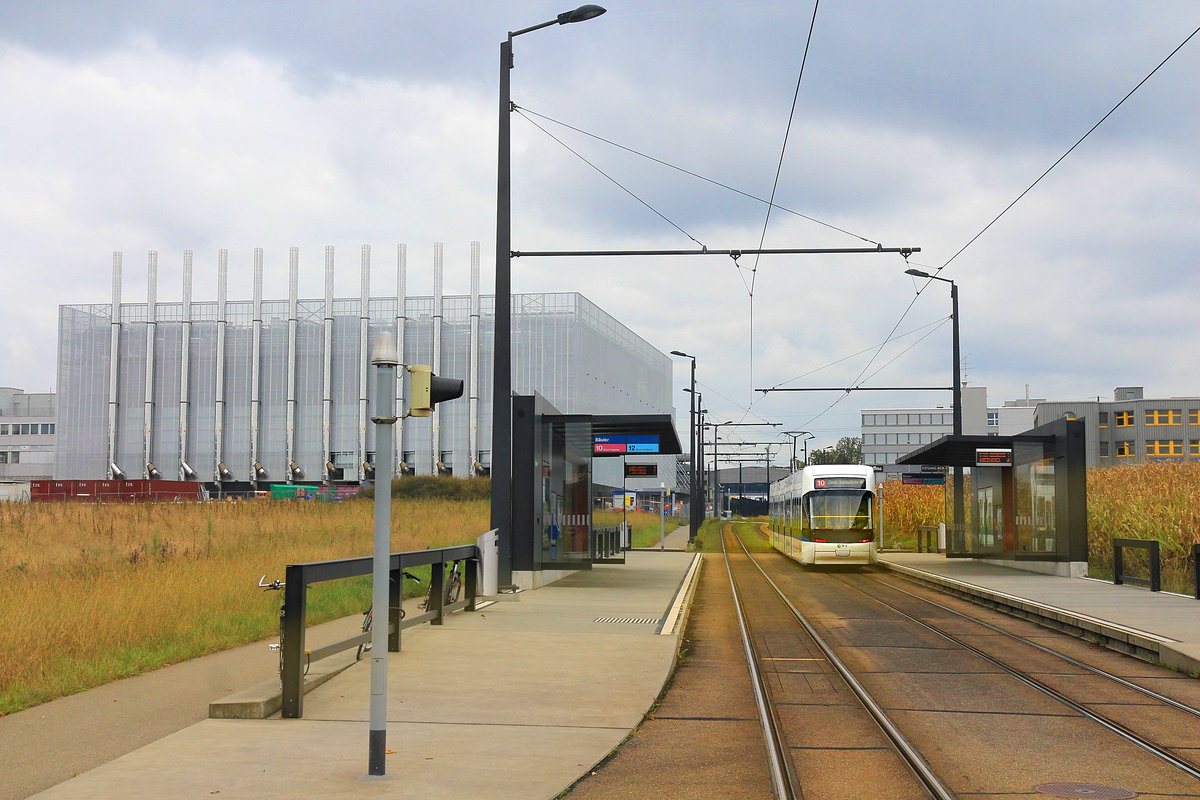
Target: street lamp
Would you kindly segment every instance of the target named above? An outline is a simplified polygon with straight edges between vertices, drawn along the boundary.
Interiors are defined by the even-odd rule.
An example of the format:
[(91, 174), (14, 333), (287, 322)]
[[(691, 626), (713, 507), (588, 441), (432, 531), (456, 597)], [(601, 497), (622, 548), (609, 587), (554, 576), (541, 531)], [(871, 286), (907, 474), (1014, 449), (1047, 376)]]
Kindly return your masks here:
[(807, 467), (807, 440), (815, 437), (810, 431), (792, 431), (790, 432), (782, 432), (783, 434), (792, 438), (792, 469), (795, 470), (797, 464), (796, 457), (796, 445), (797, 439), (803, 437), (804, 445), (804, 462)]
[[(957, 285), (953, 280), (941, 277), (916, 269), (907, 269), (904, 273), (911, 276), (949, 283), (951, 288), (952, 314), (952, 375), (953, 435), (957, 437), (963, 434), (961, 392), (962, 388), (960, 370), (960, 335)], [(953, 467), (954, 520), (953, 535), (950, 550), (960, 552), (965, 550), (963, 523), (964, 510), (963, 487), (963, 473), (960, 464)]]
[(514, 37), (556, 24), (561, 25), (588, 20), (605, 13), (605, 8), (588, 4), (558, 15), (555, 19), (516, 31), (510, 31), (506, 40), (500, 43), (499, 115), (498, 146), (496, 254), (493, 396), (491, 527), (499, 531), (499, 581), (502, 586), (511, 584), (512, 561), (511, 496), (511, 383), (511, 225), (510, 72), (513, 68), (512, 41)]
[(696, 493), (698, 484), (697, 475), (697, 457), (696, 414), (697, 407), (696, 378), (696, 356), (677, 350), (672, 350), (671, 355), (691, 359), (691, 387), (687, 390), (690, 395), (690, 412), (689, 416), (690, 426), (690, 455), (689, 522), (689, 543), (694, 542), (700, 523), (700, 517), (697, 512)]

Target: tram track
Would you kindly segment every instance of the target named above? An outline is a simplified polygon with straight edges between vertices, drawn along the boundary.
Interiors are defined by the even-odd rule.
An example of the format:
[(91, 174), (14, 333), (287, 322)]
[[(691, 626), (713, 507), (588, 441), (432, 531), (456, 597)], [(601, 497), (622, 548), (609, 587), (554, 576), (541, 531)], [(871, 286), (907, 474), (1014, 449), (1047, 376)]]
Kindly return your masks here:
[[(1105, 784), (1131, 785), (1142, 797), (1200, 797), (1200, 712), (1192, 706), (881, 579), (870, 570), (851, 574), (805, 569), (782, 557), (753, 557), (729, 525), (722, 543), (730, 580), (744, 596), (746, 640), (758, 639), (757, 651), (747, 659), (769, 664), (772, 656), (762, 652), (763, 643), (780, 636), (777, 609), (758, 614), (767, 590), (748, 588), (755, 572), (812, 640), (829, 674), (837, 673), (921, 783), (921, 795), (940, 798), (1021, 794), (1035, 798), (1044, 787), (1058, 784), (1113, 789)], [(776, 721), (780, 752), (795, 757), (805, 755), (793, 742), (787, 714), (769, 712)], [(762, 686), (767, 703), (779, 703), (783, 677), (768, 670)], [(805, 798), (823, 797), (800, 778), (798, 782)], [(729, 552), (735, 539), (744, 558), (736, 565)], [(1164, 743), (1153, 731), (1174, 731), (1175, 741)], [(809, 763), (796, 769), (797, 774), (812, 777), (812, 752)], [(1136, 796), (1084, 794), (1058, 796)], [(1101, 680), (1115, 688), (1098, 689)]]
[(805, 797), (796, 775), (798, 771), (787, 751), (787, 732), (779, 722), (779, 717), (770, 702), (768, 690), (759, 665), (763, 657), (755, 648), (749, 632), (747, 613), (739, 598), (738, 581), (735, 577), (727, 549), (727, 538), (733, 538), (739, 545), (749, 564), (753, 565), (802, 627), (812, 642), (822, 652), (827, 663), (835, 670), (894, 748), (925, 791), (922, 795), (940, 800), (955, 800), (955, 796), (941, 782), (895, 724), (862, 686), (810, 623), (755, 561), (730, 525), (723, 529), (722, 550), (734, 597), (756, 697), (760, 699), (760, 712), (769, 746), (773, 770), (777, 759), (785, 763), (778, 765), (779, 779), (774, 782), (776, 796), (782, 800)]
[[(1043, 681), (965, 641), (960, 637), (942, 630), (928, 623), (856, 585), (844, 580), (839, 576), (834, 576), (833, 580), (866, 596), (903, 617), (987, 661), (1029, 686), (1079, 713), (1193, 778), (1200, 780), (1200, 767), (1188, 760), (1183, 759), (1117, 720), (1094, 711), (1085, 704), (1078, 702)], [(1026, 645), (1035, 646), (1040, 650), (1056, 655), (1052, 650), (1034, 645), (1030, 642), (993, 626), (988, 627)], [(1089, 667), (1095, 673), (1112, 680), (1117, 680), (1116, 676)], [(1200, 717), (1200, 712), (1179, 704), (1187, 712)], [(979, 621), (953, 611), (960, 617), (982, 625)], [(1127, 687), (1136, 685), (1121, 681)], [(1079, 666), (1084, 667), (1079, 661), (1074, 663)], [(1156, 699), (1167, 700), (1156, 695)]]

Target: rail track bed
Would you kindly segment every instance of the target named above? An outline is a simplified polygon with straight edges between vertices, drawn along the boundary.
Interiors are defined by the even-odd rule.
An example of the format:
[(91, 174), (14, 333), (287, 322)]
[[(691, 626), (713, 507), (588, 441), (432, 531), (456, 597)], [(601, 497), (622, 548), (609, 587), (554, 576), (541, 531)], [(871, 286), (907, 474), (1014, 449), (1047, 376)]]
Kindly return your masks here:
[(729, 526), (724, 531), (726, 567), (740, 608), (772, 754), (777, 796), (807, 798), (1093, 798), (1200, 798), (1200, 682), (1044, 628), (936, 592), (872, 568), (804, 568), (775, 552), (750, 555), (741, 545), (734, 527), (756, 538), (750, 526)]

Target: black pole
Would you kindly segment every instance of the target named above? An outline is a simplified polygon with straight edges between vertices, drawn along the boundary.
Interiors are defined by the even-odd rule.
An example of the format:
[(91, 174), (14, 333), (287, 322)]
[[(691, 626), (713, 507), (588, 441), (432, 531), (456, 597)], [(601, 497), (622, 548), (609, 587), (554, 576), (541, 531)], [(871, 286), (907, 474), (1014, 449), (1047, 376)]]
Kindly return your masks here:
[[(952, 337), (953, 417), (953, 432), (956, 437), (963, 435), (962, 402), (962, 387), (960, 369), (960, 335), (957, 284), (950, 280), (952, 307)], [(951, 550), (957, 553), (966, 553), (965, 539), (963, 484), (963, 468), (955, 465), (953, 479), (954, 501), (954, 535)]]
[(497, 198), (493, 380), (490, 526), (498, 531), (498, 583), (502, 586), (511, 585), (512, 578), (511, 417), (511, 229), (510, 72), (513, 67), (512, 50), (512, 33), (500, 45), (500, 57)]
[(690, 427), (691, 474), (690, 481), (691, 502), (689, 504), (689, 543), (693, 543), (697, 535), (700, 523), (697, 508), (697, 499), (703, 502), (702, 497), (698, 496), (699, 480), (697, 468), (698, 448), (696, 420), (698, 407), (696, 391), (696, 361), (694, 356), (691, 360)]

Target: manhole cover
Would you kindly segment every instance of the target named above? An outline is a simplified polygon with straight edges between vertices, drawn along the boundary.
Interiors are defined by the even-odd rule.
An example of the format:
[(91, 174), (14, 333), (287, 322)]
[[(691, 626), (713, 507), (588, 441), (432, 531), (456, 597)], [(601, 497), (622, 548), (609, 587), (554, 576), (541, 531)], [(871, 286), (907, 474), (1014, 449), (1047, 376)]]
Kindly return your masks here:
[(1087, 783), (1046, 783), (1034, 787), (1037, 792), (1054, 797), (1065, 798), (1082, 798), (1098, 800), (1129, 800), (1138, 796), (1136, 792), (1123, 788)]

